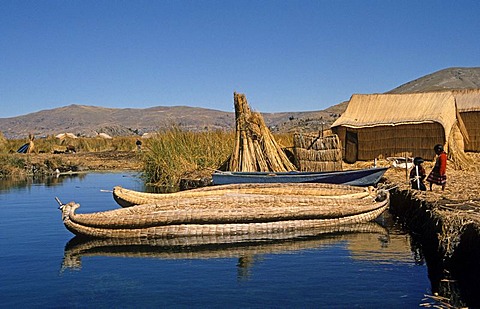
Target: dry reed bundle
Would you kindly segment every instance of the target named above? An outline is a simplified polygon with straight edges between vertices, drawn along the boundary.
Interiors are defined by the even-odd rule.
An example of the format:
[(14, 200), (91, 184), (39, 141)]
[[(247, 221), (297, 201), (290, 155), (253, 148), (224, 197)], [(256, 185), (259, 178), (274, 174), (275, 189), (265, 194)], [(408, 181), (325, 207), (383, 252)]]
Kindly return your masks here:
[(355, 187), (344, 185), (338, 185), (315, 183), (276, 183), (254, 184), (245, 183), (247, 184), (231, 184), (227, 185), (211, 186), (185, 191), (164, 194), (160, 194), (140, 192), (123, 188), (118, 186), (114, 188), (113, 193), (114, 200), (123, 207), (129, 207), (135, 205), (158, 203), (161, 201), (179, 199), (189, 197), (194, 197), (231, 194), (233, 193), (252, 194), (289, 195), (301, 195), (324, 196), (332, 198), (360, 198), (372, 193), (368, 188)]
[(332, 135), (326, 136), (307, 134), (294, 134), (294, 151), (296, 164), (300, 171), (337, 171), (342, 170), (342, 150), (340, 141), (337, 135)]
[[(132, 228), (108, 228), (94, 227), (80, 224), (74, 221), (76, 216), (75, 211), (80, 205), (72, 203), (61, 206), (62, 216), (64, 224), (68, 230), (77, 235), (89, 237), (104, 238), (164, 238), (194, 236), (235, 235), (241, 235), (252, 234), (263, 235), (272, 233), (304, 230), (308, 229), (330, 227), (348, 224), (353, 224), (371, 221), (377, 217), (388, 208), (388, 198), (382, 202), (377, 203), (375, 208), (370, 211), (344, 217), (321, 219), (291, 220), (262, 222), (240, 223), (232, 223), (214, 224), (210, 223), (200, 224), (180, 224), (166, 225)], [(138, 209), (142, 206), (129, 208), (119, 209), (120, 210)]]
[(235, 143), (233, 152), (228, 160), (228, 171), (251, 171), (278, 172), (291, 171), (295, 170), (295, 167), (290, 161), (280, 146), (275, 140), (272, 134), (264, 122), (263, 118), (260, 114), (251, 111), (246, 99), (245, 95), (234, 93), (234, 100), (236, 123)]

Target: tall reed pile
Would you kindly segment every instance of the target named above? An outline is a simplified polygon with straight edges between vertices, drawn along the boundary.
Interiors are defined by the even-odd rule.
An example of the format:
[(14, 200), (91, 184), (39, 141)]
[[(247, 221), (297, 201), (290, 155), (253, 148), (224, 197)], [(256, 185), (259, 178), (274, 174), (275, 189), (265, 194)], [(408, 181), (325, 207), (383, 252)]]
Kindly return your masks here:
[(229, 159), (228, 166), (228, 171), (263, 171), (282, 172), (295, 170), (296, 168), (284, 152), (264, 122), (263, 117), (258, 113), (251, 111), (244, 94), (234, 93), (234, 99), (236, 126), (235, 141), (233, 151)]
[(184, 131), (175, 127), (160, 133), (148, 140), (144, 154), (144, 175), (147, 182), (166, 187), (176, 187), (182, 177), (194, 174), (208, 175), (219, 166), (220, 166), (228, 155), (233, 145), (233, 134), (228, 132), (218, 131), (196, 132)]

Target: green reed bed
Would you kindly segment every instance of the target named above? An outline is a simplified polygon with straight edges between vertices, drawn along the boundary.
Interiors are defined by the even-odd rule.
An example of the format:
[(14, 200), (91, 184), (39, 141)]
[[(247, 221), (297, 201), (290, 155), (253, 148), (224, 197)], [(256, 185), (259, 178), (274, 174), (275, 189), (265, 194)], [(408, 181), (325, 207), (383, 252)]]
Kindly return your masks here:
[(177, 128), (174, 128), (160, 133), (147, 141), (144, 157), (144, 175), (147, 182), (164, 187), (176, 187), (181, 178), (193, 175), (207, 175), (217, 168), (230, 156), (233, 146), (234, 140), (234, 136), (233, 132), (216, 131), (198, 132), (194, 132), (184, 131)]

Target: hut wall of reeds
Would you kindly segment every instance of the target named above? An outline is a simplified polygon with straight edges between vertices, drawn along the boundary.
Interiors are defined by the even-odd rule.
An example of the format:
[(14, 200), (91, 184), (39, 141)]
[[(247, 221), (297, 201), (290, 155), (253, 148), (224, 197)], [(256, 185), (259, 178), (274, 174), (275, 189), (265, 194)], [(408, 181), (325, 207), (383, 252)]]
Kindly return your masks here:
[(465, 147), (465, 151), (480, 152), (480, 89), (469, 89), (467, 90), (462, 90), (454, 91), (453, 93), (457, 105), (457, 109), (462, 119), (468, 134), (469, 139), (464, 141)]
[(342, 147), (338, 135), (334, 134), (324, 135), (323, 131), (318, 134), (298, 133), (294, 134), (294, 150), (295, 164), (300, 171), (314, 171), (318, 172), (327, 171), (338, 171), (342, 170)]
[(224, 166), (229, 171), (243, 171), (252, 172), (256, 171), (267, 172), (283, 172), (296, 170), (295, 165), (291, 162), (266, 125), (263, 118), (259, 112), (252, 112), (244, 94), (234, 93), (234, 100), (236, 127), (234, 148), (230, 157), (220, 169)]
[(419, 156), (431, 161), (434, 157), (433, 146), (441, 143), (449, 153), (450, 157), (455, 160), (463, 155), (462, 145), (454, 140), (455, 133), (460, 132), (462, 136), (468, 139), (468, 135), (456, 109), (455, 98), (451, 92), (433, 92), (429, 93), (353, 95), (345, 112), (332, 124), (332, 131), (338, 135), (343, 145), (343, 155), (346, 162), (352, 163), (358, 160), (372, 160), (376, 158), (382, 158), (398, 156)]

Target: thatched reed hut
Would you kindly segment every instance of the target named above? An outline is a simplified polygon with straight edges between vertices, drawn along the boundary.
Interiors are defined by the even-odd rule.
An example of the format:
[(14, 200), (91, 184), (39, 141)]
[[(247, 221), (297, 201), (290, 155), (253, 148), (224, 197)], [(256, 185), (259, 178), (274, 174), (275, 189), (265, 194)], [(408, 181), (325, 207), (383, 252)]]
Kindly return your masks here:
[(434, 159), (433, 145), (437, 144), (443, 144), (453, 160), (459, 162), (463, 160), (463, 139), (468, 139), (468, 135), (456, 107), (454, 95), (450, 92), (431, 92), (429, 93), (352, 95), (346, 110), (332, 125), (332, 131), (338, 135), (343, 145), (344, 158), (346, 162), (352, 163), (358, 160), (363, 161), (396, 156), (420, 156), (427, 159)]
[(480, 152), (480, 89), (469, 89), (465, 90), (452, 91), (457, 105), (457, 109), (465, 125), (465, 127), (468, 133), (469, 141), (466, 140), (464, 147), (465, 151)]
[(324, 132), (319, 132), (319, 134), (298, 133), (294, 134), (294, 150), (295, 164), (300, 171), (338, 171), (342, 170), (342, 149), (340, 141), (336, 134), (324, 134)]

